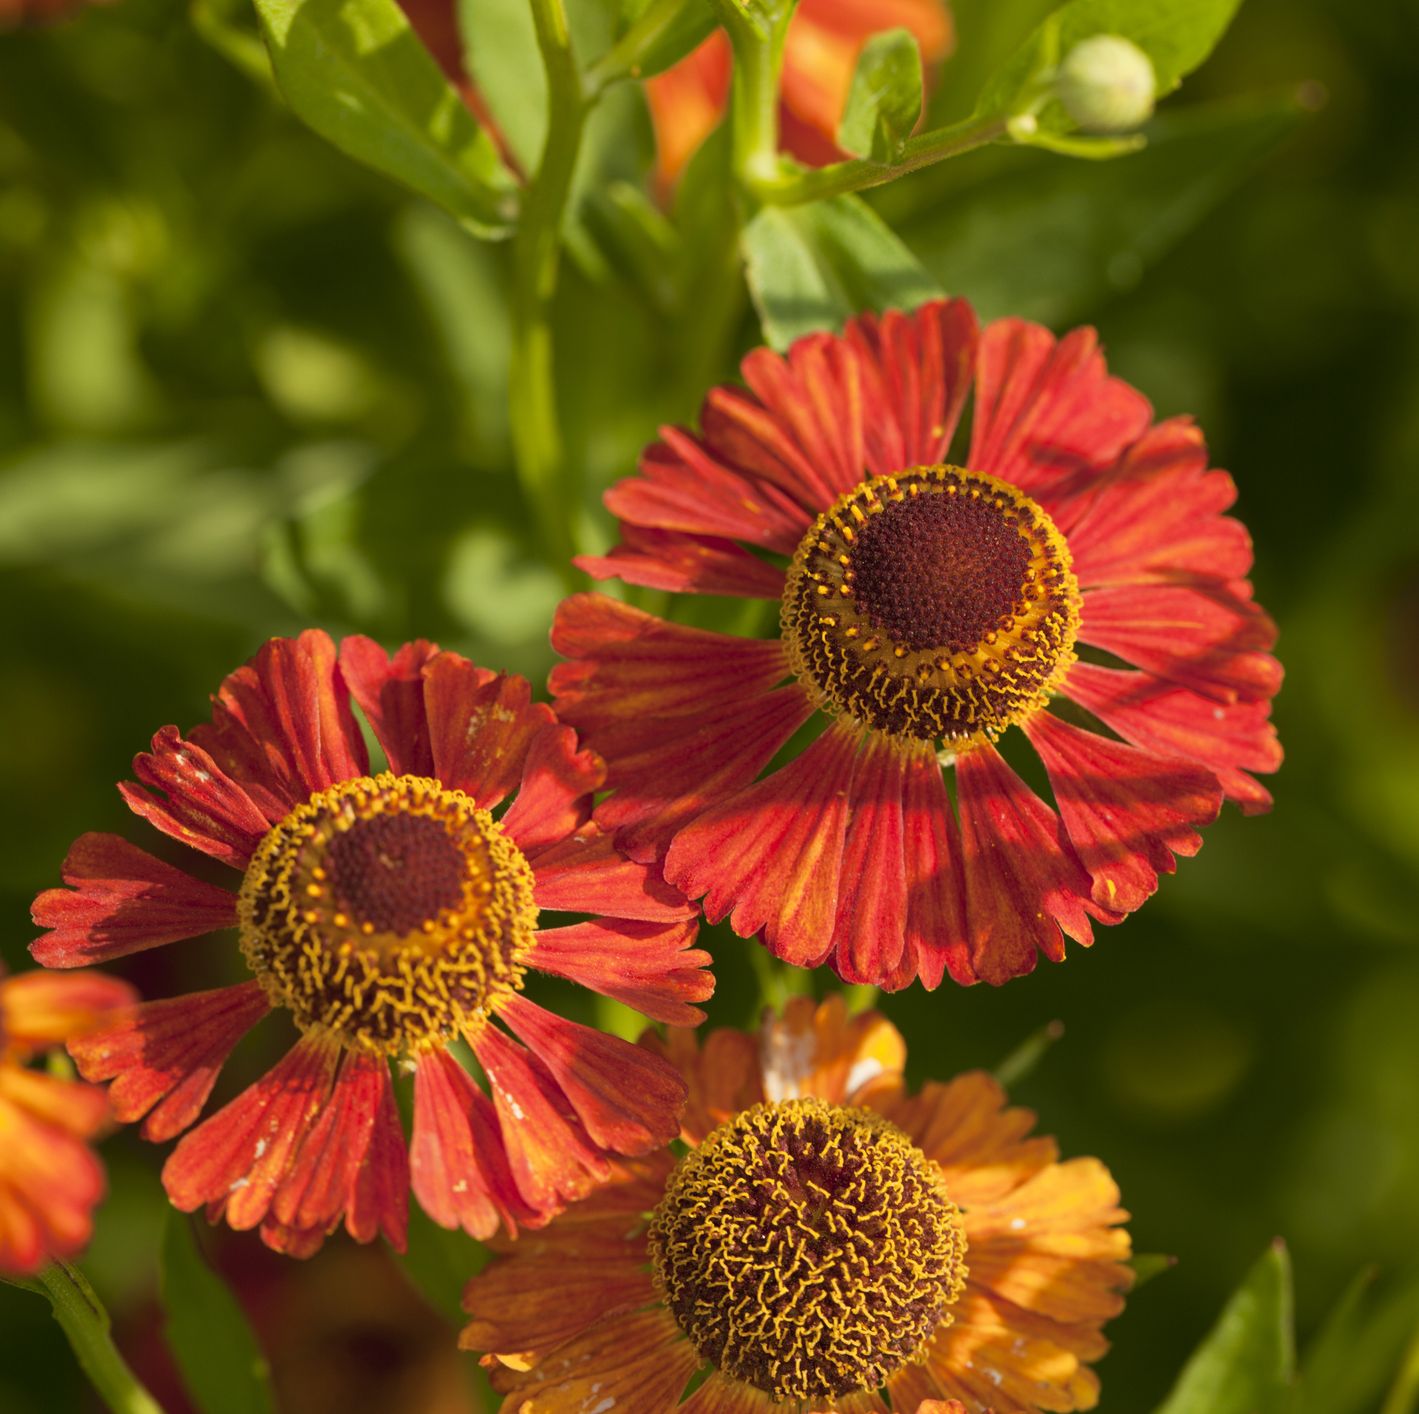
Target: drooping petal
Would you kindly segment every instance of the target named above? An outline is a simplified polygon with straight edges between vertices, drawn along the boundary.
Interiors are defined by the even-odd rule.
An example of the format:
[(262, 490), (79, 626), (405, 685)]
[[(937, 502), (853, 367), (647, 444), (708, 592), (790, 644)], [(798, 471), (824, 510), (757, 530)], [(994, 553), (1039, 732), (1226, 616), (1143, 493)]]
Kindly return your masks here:
[(233, 1230), (256, 1228), (267, 1215), (295, 1151), (316, 1122), (328, 1098), (339, 1053), (334, 1040), (313, 1035), (302, 1037), (278, 1064), (229, 1103), (180, 1140), (163, 1167), (163, 1183), (173, 1204), (186, 1213), (205, 1205), (219, 1205)]
[(766, 945), (779, 957), (802, 966), (821, 962), (829, 950), (836, 921), (848, 804), (859, 753), (859, 733), (836, 723), (790, 764), (698, 816), (677, 835), (666, 858), (666, 877), (691, 898), (702, 897), (706, 919), (715, 923), (728, 915), (735, 931), (746, 937), (762, 931)]
[(868, 399), (865, 471), (878, 475), (944, 462), (970, 387), (979, 331), (973, 310), (963, 299), (930, 302), (909, 315), (891, 310), (880, 316), (865, 313), (849, 323), (843, 336), (858, 352), (865, 376)]
[(161, 728), (152, 740), (152, 752), (137, 755), (132, 766), (140, 784), (121, 782), (119, 790), (131, 810), (165, 834), (238, 869), (244, 868), (271, 824), (281, 817), (264, 812), (241, 785), (232, 780), (198, 744), (183, 739), (175, 726)]
[(1236, 488), (1227, 472), (1208, 469), (1207, 449), (1201, 432), (1189, 418), (1178, 417), (1152, 427), (1125, 451), (1114, 470), (1103, 478), (1090, 495), (1076, 498), (1080, 508), (1074, 523), (1064, 525), (1075, 572), (1085, 589), (1104, 584), (1155, 581), (1189, 577), (1229, 580), (1246, 576), (1253, 562), (1250, 536), (1240, 522), (1223, 514), (1236, 500)]
[(1276, 639), (1275, 625), (1262, 609), (1232, 585), (1108, 585), (1084, 593), (1079, 640), (1107, 650), (1135, 666), (1224, 703), (1271, 699), (1280, 687), (1282, 666), (1267, 652)]
[(632, 1043), (555, 1015), (517, 994), (506, 1000), (499, 1014), (544, 1066), (572, 1106), (592, 1141), (604, 1149), (633, 1156), (664, 1145), (677, 1136), (688, 1092), (686, 1084), (671, 1065)]
[(43, 966), (68, 968), (104, 961), (235, 925), (235, 896), (230, 891), (198, 880), (113, 834), (89, 833), (77, 838), (65, 860), (61, 877), (69, 887), (46, 890), (33, 901), (32, 918), (38, 926), (52, 930), (32, 945), (31, 953)]
[(116, 1017), (112, 1024), (69, 1041), (69, 1049), (82, 1075), (93, 1082), (112, 1080), (109, 1095), (115, 1116), (124, 1123), (147, 1117), (140, 1132), (151, 1141), (166, 1141), (188, 1127), (199, 1115), (222, 1067), (235, 1045), (270, 1009), (258, 982), (254, 981), (166, 1000), (142, 1003)]
[(423, 668), (439, 651), (437, 645), (422, 639), (403, 645), (392, 656), (370, 638), (353, 635), (343, 640), (340, 651), (340, 670), (354, 698), (364, 714), (386, 756), (391, 772), (428, 777), (435, 773), (424, 702)]
[(271, 638), (250, 661), (228, 676), (214, 698), (212, 722), (194, 729), (190, 739), (206, 750), (226, 774), (241, 784), (274, 823), (315, 792), (367, 773), (369, 757), (350, 708), (349, 693), (339, 669), (335, 645), (323, 630), (311, 629), (294, 638)]
[[(406, 1246), (408, 1166), (386, 1058), (380, 1056), (346, 1052), (327, 1103), (301, 1143), (275, 1195), (270, 1212), (281, 1226), (305, 1233), (329, 1234), (344, 1217), (351, 1235), (368, 1242), (380, 1229), (399, 1252)], [(362, 1191), (370, 1201), (365, 1212), (356, 1212)], [(309, 1243), (301, 1243), (301, 1254), (309, 1252)], [(381, 1170), (366, 1177), (366, 1172), (377, 1167)], [(393, 1134), (382, 1133), (392, 1124)]]
[(907, 875), (906, 954), (927, 989), (935, 989), (945, 973), (964, 986), (976, 980), (969, 944), (965, 907), (963, 850), (956, 818), (946, 791), (941, 765), (929, 743), (908, 755), (903, 801), (904, 847)]
[(967, 929), (971, 968), (977, 978), (996, 985), (1033, 970), (1038, 952), (1057, 962), (1064, 957), (1064, 934), (1087, 946), (1093, 941), (1088, 911), (1105, 921), (1118, 921), (1084, 905), (1090, 900), (1090, 880), (1071, 848), (1060, 818), (1025, 785), (991, 745), (980, 745), (959, 757), (956, 764), (964, 860)]
[(783, 590), (784, 571), (752, 554), (733, 541), (720, 537), (651, 528), (623, 521), (620, 542), (604, 556), (581, 555), (575, 558), (576, 565), (596, 580), (618, 578), (625, 582), (670, 591), (754, 598), (777, 599)]
[(514, 1181), (525, 1202), (539, 1213), (550, 1214), (583, 1197), (611, 1172), (605, 1156), (587, 1134), (571, 1102), (543, 1064), (493, 1026), (486, 1026), (473, 1042), (474, 1051), (489, 1079), (501, 1131)]
[(1147, 426), (1152, 412), (1146, 398), (1121, 380), (1108, 376), (1094, 330), (1080, 327), (1059, 340), (1045, 328), (1019, 319), (1001, 319), (984, 329), (979, 347), (973, 430), (967, 465), (1015, 485), (1069, 522), (1061, 504), (1097, 479)]
[(532, 701), (530, 684), (523, 678), (505, 674), (493, 674), (452, 653), (443, 652), (425, 666), (425, 696), (435, 775), (445, 788), (462, 790), (481, 807), (492, 810), (519, 785), (531, 741), (556, 720), (550, 708)]
[(904, 853), (903, 803), (906, 754), (896, 742), (878, 733), (866, 734), (851, 786), (850, 813), (846, 831), (836, 923), (830, 945), (834, 968), (846, 982), (903, 986), (914, 976), (914, 958), (906, 957), (907, 881)]
[(523, 1200), (516, 1186), (491, 1102), (457, 1061), (444, 1050), (434, 1050), (419, 1059), (416, 1075), (413, 1132), (410, 1153), (411, 1184), (419, 1203), (433, 1221), (448, 1229), (462, 1228), (476, 1239), (487, 1240), (503, 1225), (513, 1234), (520, 1226), (537, 1222), (539, 1215)]
[(1271, 806), (1271, 795), (1247, 771), (1274, 772), (1281, 764), (1282, 754), (1274, 726), (1269, 722), (1270, 704), (1266, 701), (1221, 703), (1147, 674), (1076, 663), (1062, 691), (1135, 746), (1162, 755), (1178, 756), (1201, 764), (1216, 775), (1228, 797), (1237, 801), (1245, 813), (1263, 812)]
[(0, 978), (0, 1047), (26, 1056), (58, 1045), (92, 1031), (103, 1024), (109, 1013), (137, 1001), (137, 993), (128, 983), (99, 972), (73, 972), (57, 975), (40, 969)]
[(578, 748), (574, 730), (561, 724), (546, 727), (532, 738), (526, 755), (520, 789), (502, 819), (503, 829), (528, 857), (567, 837), (590, 818), (592, 794), (604, 784), (605, 764), (596, 753)]
[(1213, 772), (1175, 757), (1161, 757), (1072, 726), (1043, 711), (1026, 722), (1025, 731), (1043, 759), (1061, 816), (1077, 856), (1093, 880), (1092, 898), (1109, 910), (1133, 912), (1156, 890), (1159, 872), (1174, 872), (1174, 854), (1194, 855), (1203, 843), (1196, 827), (1214, 820), (1222, 803), (1222, 791)]
[(883, 1015), (869, 1010), (848, 1018), (842, 994), (835, 993), (816, 1005), (810, 997), (793, 997), (778, 1017), (767, 1013), (760, 1035), (760, 1061), (765, 1099), (776, 1102), (813, 1095), (835, 1104), (876, 1103), (876, 1097), (899, 1088), (906, 1060), (905, 1039)]
[(657, 866), (632, 860), (622, 853), (609, 834), (594, 823), (585, 825), (573, 835), (533, 857), (535, 901), (539, 909), (562, 912), (603, 914), (615, 919), (663, 923), (693, 919), (697, 911), (678, 890), (666, 883)]
[(707, 952), (692, 947), (698, 931), (694, 919), (665, 923), (612, 918), (601, 918), (565, 927), (540, 931), (528, 959), (529, 966), (564, 978), (628, 1005), (651, 1019), (680, 1027), (694, 1027), (704, 1020), (704, 1013), (692, 1003), (707, 1001), (714, 991), (714, 979), (708, 968), (712, 958)]

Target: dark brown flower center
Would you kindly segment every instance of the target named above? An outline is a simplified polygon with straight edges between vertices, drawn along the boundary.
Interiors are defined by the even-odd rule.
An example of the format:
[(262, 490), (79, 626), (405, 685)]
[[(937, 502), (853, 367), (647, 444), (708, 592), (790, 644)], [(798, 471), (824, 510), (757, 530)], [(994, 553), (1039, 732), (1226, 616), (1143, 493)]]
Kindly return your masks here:
[(825, 710), (845, 714), (874, 729), (924, 740), (942, 740), (956, 752), (995, 738), (1007, 727), (1042, 708), (1072, 664), (1080, 598), (1063, 538), (1043, 510), (1013, 487), (980, 473), (939, 465), (870, 478), (821, 516), (801, 542), (789, 572), (781, 613), (782, 628), (796, 670), (817, 692)]
[(814, 1098), (755, 1106), (719, 1128), (677, 1165), (653, 1217), (648, 1239), (655, 1277), (670, 1310), (699, 1353), (717, 1369), (778, 1399), (822, 1399), (878, 1389), (892, 1374), (920, 1356), (963, 1289), (965, 1242), (957, 1210), (946, 1197), (938, 1169), (897, 1128), (872, 1110), (835, 1107)]
[(368, 925), (374, 932), (407, 934), (421, 927), (423, 922), (459, 905), (466, 876), (466, 859), (441, 822), (427, 816), (385, 814), (357, 821), (330, 842), (325, 863), (333, 900), (358, 926)]

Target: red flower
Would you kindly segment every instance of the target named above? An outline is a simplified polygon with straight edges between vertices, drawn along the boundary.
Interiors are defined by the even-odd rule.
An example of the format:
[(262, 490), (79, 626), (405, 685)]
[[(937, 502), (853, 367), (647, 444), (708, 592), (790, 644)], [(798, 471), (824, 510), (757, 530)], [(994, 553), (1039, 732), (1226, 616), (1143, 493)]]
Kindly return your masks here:
[(87, 1244), (92, 1230), (92, 1212), (105, 1192), (104, 1172), (88, 1143), (108, 1119), (108, 1105), (103, 1090), (29, 1068), (29, 1062), (100, 1023), (108, 1011), (132, 1002), (133, 993), (125, 983), (87, 971), (59, 977), (38, 971), (0, 979), (0, 1273), (32, 1274), (49, 1261), (72, 1258)]
[[(655, 1020), (691, 1026), (712, 989), (692, 910), (651, 868), (627, 860), (588, 816), (604, 767), (518, 678), (493, 673), (421, 641), (388, 656), (368, 638), (347, 638), (339, 652), (322, 631), (274, 640), (226, 680), (214, 701), (212, 721), (186, 736), (164, 727), (121, 790), (131, 809), (165, 834), (244, 874), (238, 892), (202, 880), (111, 834), (81, 836), (64, 865), (66, 884), (36, 899), (34, 921), (53, 930), (32, 949), (45, 966), (75, 967), (236, 926), (252, 981), (140, 1006), (70, 1047), (87, 1079), (109, 1081), (116, 1115), (161, 1142), (194, 1123), (235, 1043), (274, 1006), (288, 1009), (302, 1036), (276, 1067), (178, 1142), (163, 1172), (174, 1205), (244, 1229), (259, 1226), (267, 1245), (300, 1256), (314, 1251), (341, 1220), (354, 1238), (404, 1244), (408, 1187), (436, 1222), (478, 1235), (542, 1223), (609, 1173), (607, 1153), (641, 1154), (675, 1134), (685, 1086), (669, 1066), (636, 1046), (552, 1015), (521, 994), (527, 968), (548, 972), (627, 1003)], [(415, 1071), (412, 1142), (407, 1153), (388, 1064)], [(388, 769), (373, 776), (352, 696), (386, 756)], [(491, 1100), (448, 1048), (463, 1039), (486, 1074)], [(539, 928), (539, 910), (598, 916)]]
[[(927, 65), (941, 61), (952, 49), (953, 31), (950, 13), (943, 0), (801, 0), (787, 32), (783, 59), (780, 120), (783, 148), (806, 163), (821, 165), (844, 156), (836, 146), (836, 134), (861, 49), (871, 34), (903, 26), (916, 37)], [(732, 66), (729, 42), (723, 31), (717, 30), (687, 57), (647, 82), (646, 91), (656, 134), (659, 172), (663, 181), (672, 181), (723, 116), (728, 103)]]
[[(1275, 626), (1251, 598), (1249, 536), (1225, 511), (1236, 495), (1230, 476), (1209, 468), (1201, 433), (1184, 417), (1153, 424), (1147, 400), (1107, 372), (1092, 330), (1057, 339), (1040, 326), (1004, 319), (979, 331), (970, 307), (958, 299), (853, 321), (843, 336), (811, 335), (782, 357), (757, 349), (742, 364), (748, 389), (717, 387), (704, 402), (699, 434), (671, 427), (606, 499), (623, 532), (610, 554), (579, 561), (589, 573), (672, 591), (779, 600), (779, 638), (747, 638), (676, 625), (598, 595), (575, 595), (559, 608), (552, 641), (569, 660), (552, 672), (559, 710), (608, 761), (613, 792), (596, 816), (635, 859), (665, 858), (666, 877), (720, 919), (799, 966), (830, 962), (844, 979), (900, 987), (914, 979), (1000, 982), (1064, 955), (1064, 935), (1088, 945), (1092, 922), (1117, 923), (1151, 894), (1228, 796), (1250, 813), (1271, 803), (1250, 772), (1274, 770), (1281, 756), (1267, 715), (1282, 672), (1269, 653)], [(1043, 762), (1054, 804), (1039, 797), (995, 746), (1015, 724)], [(946, 464), (972, 378), (977, 393), (964, 469)], [(778, 754), (810, 720), (812, 744), (784, 765)]]

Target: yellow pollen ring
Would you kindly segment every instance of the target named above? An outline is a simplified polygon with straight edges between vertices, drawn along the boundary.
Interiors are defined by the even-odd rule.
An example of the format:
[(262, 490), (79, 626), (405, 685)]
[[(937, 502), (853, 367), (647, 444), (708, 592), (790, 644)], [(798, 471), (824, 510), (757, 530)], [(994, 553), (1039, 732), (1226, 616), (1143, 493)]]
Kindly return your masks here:
[(1010, 484), (985, 474), (950, 466), (930, 466), (867, 479), (823, 514), (804, 536), (790, 566), (781, 607), (781, 628), (794, 670), (826, 711), (847, 716), (872, 729), (920, 740), (943, 740), (956, 754), (990, 740), (1045, 706), (1074, 663), (1081, 600), (1066, 541), (1042, 508)]
[(537, 919), (531, 867), (500, 826), (461, 791), (445, 789), (436, 779), (386, 774), (347, 781), (313, 795), (269, 831), (251, 859), (237, 900), (241, 951), (272, 1004), (288, 1008), (300, 1029), (332, 1032), (350, 1049), (396, 1056), (428, 1050), (460, 1034), (474, 1036), (501, 1002), (520, 989)]

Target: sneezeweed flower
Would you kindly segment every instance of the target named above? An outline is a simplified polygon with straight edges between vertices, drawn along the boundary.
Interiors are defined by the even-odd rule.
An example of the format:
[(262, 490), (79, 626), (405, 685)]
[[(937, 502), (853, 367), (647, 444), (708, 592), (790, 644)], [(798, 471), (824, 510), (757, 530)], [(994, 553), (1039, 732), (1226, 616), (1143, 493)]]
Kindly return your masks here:
[[(811, 335), (781, 357), (761, 348), (743, 362), (747, 390), (721, 386), (707, 396), (698, 434), (671, 427), (605, 500), (621, 521), (621, 544), (580, 564), (592, 574), (671, 591), (777, 600), (779, 637), (760, 640), (676, 625), (599, 595), (575, 595), (559, 608), (552, 641), (566, 658), (551, 678), (559, 710), (608, 761), (613, 792), (597, 815), (636, 859), (665, 858), (666, 877), (719, 918), (799, 966), (830, 962), (846, 980), (887, 985), (1001, 982), (1064, 955), (1064, 936), (1089, 944), (1093, 921), (1112, 925), (1140, 906), (1229, 796), (1250, 812), (1271, 802), (1249, 771), (1275, 769), (1281, 756), (1268, 717), (1281, 669), (1269, 653), (1275, 626), (1251, 598), (1249, 536), (1225, 511), (1236, 495), (1229, 475), (1209, 468), (1201, 433), (1184, 417), (1153, 424), (1147, 400), (1107, 372), (1092, 330), (1061, 338), (1013, 318), (979, 330), (970, 307), (955, 300), (853, 321), (843, 336)], [(1024, 781), (1006, 753), (1027, 742), (1044, 765), (1053, 805)], [(968, 447), (951, 452), (972, 378), (976, 395)], [(777, 754), (810, 719), (811, 744), (785, 765)]]
[(0, 977), (0, 1274), (31, 1275), (49, 1261), (73, 1258), (86, 1246), (92, 1231), (92, 1212), (105, 1193), (104, 1171), (89, 1144), (108, 1119), (108, 1102), (102, 1089), (35, 1068), (32, 1063), (104, 1021), (108, 1013), (133, 1001), (133, 991), (122, 981), (86, 971), (61, 976), (39, 971)]
[(1130, 1247), (1116, 1186), (1097, 1159), (1059, 1160), (1052, 1139), (1029, 1136), (1034, 1116), (1006, 1106), (1000, 1086), (980, 1071), (907, 1093), (902, 1036), (877, 1013), (847, 1019), (841, 997), (818, 1005), (799, 997), (759, 1034), (716, 1030), (700, 1049), (692, 1032), (673, 1033), (665, 1049), (690, 1084), (682, 1157), (666, 1151), (623, 1163), (610, 1183), (537, 1234), (493, 1244), (504, 1254), (470, 1281), (463, 1304), (472, 1317), (460, 1343), (484, 1356), (509, 1411), (549, 1414), (615, 1406), (637, 1414), (766, 1414), (776, 1410), (887, 1413), (942, 1414), (941, 1400), (959, 1400), (968, 1414), (1082, 1410), (1094, 1407), (1100, 1385), (1089, 1365), (1106, 1351), (1101, 1326), (1122, 1308)]
[[(801, 0), (789, 25), (784, 47), (780, 111), (781, 142), (785, 150), (807, 164), (821, 165), (841, 157), (835, 138), (861, 49), (872, 34), (903, 26), (916, 37), (925, 65), (940, 63), (952, 49), (953, 27), (945, 0)], [(728, 103), (732, 72), (731, 48), (723, 31), (718, 30), (673, 67), (647, 81), (646, 93), (656, 133), (659, 175), (663, 181), (672, 182), (723, 116)]]
[[(659, 1147), (675, 1134), (686, 1087), (669, 1064), (639, 1047), (554, 1015), (523, 995), (528, 969), (538, 969), (623, 1001), (655, 1020), (693, 1026), (712, 987), (691, 908), (648, 867), (628, 861), (587, 817), (604, 768), (517, 678), (493, 673), (422, 641), (388, 655), (367, 638), (347, 638), (339, 652), (322, 631), (272, 641), (221, 685), (210, 722), (184, 736), (164, 727), (121, 790), (132, 811), (172, 839), (242, 873), (236, 891), (174, 866), (112, 834), (81, 836), (64, 865), (66, 884), (37, 898), (33, 917), (51, 931), (32, 951), (48, 967), (74, 967), (233, 927), (252, 979), (188, 996), (144, 1003), (70, 1048), (87, 1079), (109, 1081), (116, 1115), (161, 1142), (193, 1125), (235, 1043), (270, 1010), (286, 1010), (301, 1035), (282, 1062), (178, 1142), (162, 1175), (173, 1204), (260, 1233), (274, 1249), (306, 1256), (342, 1221), (354, 1238), (404, 1244), (409, 1187), (434, 1221), (478, 1235), (536, 1225), (609, 1174), (608, 1156)], [(414, 1073), (412, 1142), (407, 1153), (390, 1073), (391, 1061)], [(387, 770), (373, 772), (351, 697), (386, 755)], [(449, 1047), (465, 1042), (487, 1077), (491, 1100)]]

